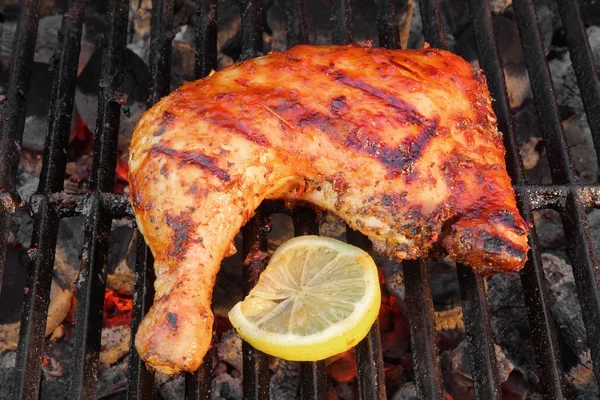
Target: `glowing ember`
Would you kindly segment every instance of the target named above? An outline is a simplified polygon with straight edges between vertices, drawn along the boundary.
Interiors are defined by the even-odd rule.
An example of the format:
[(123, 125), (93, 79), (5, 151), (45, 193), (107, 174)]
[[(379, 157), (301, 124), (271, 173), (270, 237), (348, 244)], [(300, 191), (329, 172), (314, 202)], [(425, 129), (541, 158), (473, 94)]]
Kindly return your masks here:
[(128, 164), (126, 160), (123, 155), (124, 154), (119, 154), (117, 158), (116, 172), (115, 179), (115, 191), (118, 193), (122, 193), (127, 185), (128, 186), (127, 178), (128, 172)]
[(103, 315), (103, 327), (108, 328), (121, 325), (127, 325), (130, 323), (132, 315), (132, 297), (127, 293), (120, 291), (106, 290), (105, 297)]

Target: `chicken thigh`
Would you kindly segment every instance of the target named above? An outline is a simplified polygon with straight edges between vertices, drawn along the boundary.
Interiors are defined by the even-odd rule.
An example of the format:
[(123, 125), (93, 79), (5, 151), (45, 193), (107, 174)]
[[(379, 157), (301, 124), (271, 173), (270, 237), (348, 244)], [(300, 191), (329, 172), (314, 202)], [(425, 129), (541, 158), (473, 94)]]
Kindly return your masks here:
[(213, 319), (211, 301), (214, 282), (222, 261), (229, 253), (234, 237), (264, 199), (303, 200), (338, 216), (371, 239), (375, 251), (397, 260), (442, 255), (467, 264), (480, 274), (518, 271), (526, 261), (528, 228), (516, 207), (515, 195), (505, 166), (502, 136), (498, 131), (484, 75), (461, 58), (446, 51), (432, 49), (412, 50), (373, 49), (367, 46), (302, 46), (232, 65), (204, 79), (185, 85), (160, 101), (143, 116), (134, 133), (130, 150), (130, 191), (138, 225), (155, 258), (156, 292), (153, 306), (139, 326), (135, 344), (143, 359), (152, 367), (166, 374), (197, 370), (211, 343)]

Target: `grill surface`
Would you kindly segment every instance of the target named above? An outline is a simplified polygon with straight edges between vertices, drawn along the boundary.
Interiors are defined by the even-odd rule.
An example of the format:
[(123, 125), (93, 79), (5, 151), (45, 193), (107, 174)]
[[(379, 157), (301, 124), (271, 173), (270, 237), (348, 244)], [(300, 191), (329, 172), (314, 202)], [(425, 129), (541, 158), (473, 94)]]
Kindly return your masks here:
[[(52, 95), (42, 173), (38, 190), (28, 203), (34, 219), (31, 260), (26, 272), (28, 292), (25, 297), (17, 360), (18, 381), (13, 393), (14, 398), (35, 399), (39, 396), (45, 325), (59, 219), (82, 214), (86, 218), (82, 273), (85, 278), (79, 288), (71, 397), (93, 399), (98, 370), (102, 308), (106, 273), (103, 269), (107, 255), (111, 219), (133, 214), (126, 197), (111, 193), (115, 174), (117, 135), (121, 108), (119, 101), (127, 27), (129, 0), (109, 0), (109, 26), (103, 58), (91, 192), (83, 198), (62, 193), (82, 27), (84, 0), (72, 0), (63, 22)], [(507, 167), (518, 194), (520, 209), (526, 220), (533, 222), (532, 210), (551, 207), (561, 212), (568, 240), (567, 253), (572, 264), (594, 364), (595, 377), (600, 380), (600, 300), (597, 267), (591, 244), (585, 209), (600, 206), (600, 185), (577, 185), (567, 148), (534, 8), (530, 0), (513, 0), (524, 53), (551, 168), (553, 186), (526, 185), (508, 100), (502, 65), (498, 55), (487, 0), (469, 0), (480, 64), (486, 75), (507, 151)], [(0, 274), (4, 267), (10, 220), (21, 201), (15, 191), (15, 181), (24, 122), (39, 15), (40, 0), (23, 0), (13, 51), (9, 89), (0, 110), (2, 116), (0, 158)], [(403, 262), (417, 388), (421, 398), (444, 399), (435, 335), (431, 291), (426, 260)], [(541, 259), (535, 233), (531, 232), (529, 261), (520, 274), (532, 332), (541, 391), (546, 399), (564, 399), (563, 377), (554, 324), (547, 302)], [(457, 269), (476, 398), (499, 399), (501, 395), (483, 280), (464, 265), (457, 265)], [(579, 11), (570, 0), (557, 0), (570, 51), (596, 148), (600, 149), (600, 85)], [(168, 93), (174, 0), (153, 0), (150, 69), (152, 76), (148, 108)], [(361, 399), (386, 399), (378, 323), (356, 349)], [(197, 0), (195, 76), (205, 77), (216, 66), (217, 0)], [(153, 298), (153, 257), (140, 235), (138, 240), (132, 336)], [(244, 397), (250, 399), (269, 399), (269, 382), (267, 356), (243, 343)], [(260, 0), (241, 0), (242, 20), (242, 59), (257, 56), (262, 48), (262, 12)], [(256, 216), (243, 228), (244, 255), (256, 249), (266, 250), (267, 216), (287, 210), (278, 202), (264, 202)], [(154, 398), (154, 375), (145, 368), (132, 345), (129, 357), (129, 399)], [(379, 44), (384, 47), (400, 48), (397, 23), (394, 19), (393, 0), (376, 0)], [(434, 47), (446, 47), (438, 0), (420, 0), (425, 39)], [(305, 399), (326, 399), (325, 363), (302, 363), (301, 391)], [(287, 44), (308, 43), (305, 0), (287, 1)], [(352, 42), (350, 0), (331, 0), (334, 44)], [(211, 363), (205, 363), (195, 374), (186, 375), (186, 399), (211, 399)], [(302, 207), (292, 213), (296, 235), (318, 233), (315, 213)], [(265, 265), (260, 262), (244, 265), (245, 293), (254, 285)], [(368, 240), (350, 229), (347, 235), (349, 242), (368, 249)]]

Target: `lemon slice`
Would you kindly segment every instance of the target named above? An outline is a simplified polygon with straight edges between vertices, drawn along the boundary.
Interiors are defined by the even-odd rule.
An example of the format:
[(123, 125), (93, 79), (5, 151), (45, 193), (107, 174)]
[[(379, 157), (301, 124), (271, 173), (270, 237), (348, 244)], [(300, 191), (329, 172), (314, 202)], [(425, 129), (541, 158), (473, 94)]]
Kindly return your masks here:
[(315, 361), (324, 359), (350, 349), (366, 336), (378, 315), (381, 296), (377, 268), (369, 254), (359, 248), (331, 238), (315, 236), (300, 236), (287, 241), (274, 252), (266, 269), (260, 276), (258, 283), (244, 300), (236, 304), (229, 313), (230, 322), (242, 338), (256, 348), (268, 354), (291, 361)]

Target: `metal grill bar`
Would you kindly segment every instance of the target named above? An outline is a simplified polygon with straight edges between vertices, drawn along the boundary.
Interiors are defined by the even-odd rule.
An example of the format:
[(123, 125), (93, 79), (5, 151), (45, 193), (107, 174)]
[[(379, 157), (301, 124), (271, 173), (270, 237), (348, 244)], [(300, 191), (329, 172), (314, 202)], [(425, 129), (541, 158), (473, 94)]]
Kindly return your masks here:
[(140, 232), (137, 230), (137, 243), (135, 279), (134, 287), (133, 310), (131, 324), (131, 333), (128, 366), (128, 381), (127, 398), (130, 400), (141, 400), (155, 397), (154, 380), (154, 373), (147, 369), (139, 355), (135, 347), (135, 337), (139, 325), (152, 304), (154, 296), (154, 281), (153, 256), (144, 239)]
[[(525, 59), (528, 69), (537, 112), (549, 157), (553, 182), (561, 184), (573, 184), (576, 180), (569, 155), (554, 93), (554, 89), (544, 52), (534, 7), (531, 1), (520, 0), (514, 3)], [(572, 266), (583, 316), (593, 360), (596, 378), (600, 381), (597, 362), (600, 355), (600, 292), (598, 286), (598, 277), (597, 264), (592, 251), (588, 222), (578, 191), (569, 185), (566, 206), (561, 214), (563, 219), (567, 241), (567, 253)], [(580, 25), (578, 29), (583, 29), (579, 21), (569, 21)]]
[(196, 44), (195, 51), (195, 77), (198, 79), (208, 76), (211, 70), (216, 70), (217, 66), (217, 22), (218, 0), (197, 0), (196, 5), (197, 15), (195, 29)]
[[(204, 361), (198, 370), (193, 374), (186, 373), (185, 377), (185, 399), (204, 400), (212, 400), (212, 345), (206, 356)], [(213, 338), (215, 334), (213, 330)]]
[(84, 0), (72, 1), (68, 11), (63, 18), (61, 29), (62, 39), (59, 43), (59, 57), (53, 84), (43, 164), (38, 190), (31, 200), (32, 210), (34, 210), (34, 227), (31, 248), (37, 250), (32, 256), (26, 272), (26, 293), (23, 306), (16, 367), (19, 378), (17, 396), (22, 399), (37, 399), (39, 395), (42, 355), (44, 344), (47, 312), (49, 301), (59, 221), (58, 216), (51, 205), (48, 196), (52, 192), (61, 191), (63, 187), (66, 159), (77, 72), (83, 16)]
[(419, 398), (434, 399), (446, 399), (442, 389), (442, 380), (436, 343), (437, 338), (435, 330), (434, 314), (428, 265), (426, 260), (409, 260), (402, 263), (404, 272), (406, 299), (408, 315), (416, 385)]
[[(325, 360), (315, 362), (301, 362), (301, 390), (302, 398), (308, 400), (325, 400), (327, 397), (327, 382)], [(319, 228), (317, 220), (317, 216), (313, 209), (306, 207), (298, 207), (293, 210), (292, 216), (294, 227), (294, 236), (313, 235), (319, 235)]]
[(33, 255), (26, 272), (26, 294), (22, 312), (16, 367), (18, 379), (16, 396), (21, 399), (37, 399), (39, 395), (41, 376), (42, 353), (45, 346), (45, 335), (47, 316), (47, 311), (50, 299), (50, 291), (58, 226), (59, 221), (48, 202), (48, 198), (43, 195), (38, 194), (31, 196), (36, 208), (36, 219), (34, 223), (34, 231), (31, 246), (38, 249)]
[(31, 75), (39, 18), (40, 0), (22, 1), (21, 11), (18, 21), (12, 50), (8, 91), (5, 99), (0, 101), (0, 115), (2, 119), (0, 126), (0, 280), (1, 283), (5, 265), (7, 244), (12, 218), (20, 202), (16, 189), (15, 184), (26, 114), (27, 96), (30, 87)]
[(381, 344), (381, 337), (379, 325), (379, 318), (377, 318), (368, 334), (356, 347), (356, 357), (358, 369), (358, 382), (360, 397), (361, 399), (386, 400), (385, 377), (383, 369), (383, 360)]
[[(153, 265), (153, 257), (139, 229), (136, 233), (138, 239), (136, 245), (136, 279), (134, 288), (133, 311), (131, 325), (131, 333), (128, 370), (129, 374), (127, 395), (129, 399), (143, 399), (155, 396), (154, 381), (154, 372), (147, 369), (140, 357), (135, 347), (135, 338), (139, 325), (151, 306), (154, 298), (154, 285), (155, 275)], [(147, 108), (151, 107), (170, 91), (171, 49), (173, 13), (173, 0), (154, 0), (151, 24), (151, 43), (150, 48), (149, 67), (151, 74), (150, 94), (147, 100)]]
[(493, 345), (493, 337), (490, 326), (484, 283), (482, 277), (473, 273), (472, 269), (457, 262), (457, 267), (464, 320), (470, 359), (470, 369), (473, 377), (475, 394), (477, 399), (502, 399), (502, 394), (499, 381), (495, 349)]
[(129, 0), (112, 0), (109, 4), (109, 29), (105, 46), (100, 80), (101, 84), (98, 100), (98, 111), (94, 152), (93, 169), (91, 179), (91, 208), (86, 218), (85, 239), (78, 288), (78, 304), (76, 314), (76, 331), (74, 344), (73, 377), (71, 384), (70, 395), (75, 398), (84, 399), (95, 399), (95, 386), (98, 376), (98, 359), (100, 348), (102, 314), (106, 273), (104, 266), (107, 260), (112, 214), (104, 206), (99, 193), (112, 191), (115, 175), (118, 136), (121, 108), (121, 91), (128, 20)]
[[(531, 329), (537, 339), (534, 346), (540, 379), (547, 396), (557, 399), (562, 398), (562, 381), (555, 328), (546, 298), (541, 259), (538, 249), (535, 228), (532, 228), (529, 238), (530, 251), (528, 255), (528, 261), (521, 275), (521, 281), (526, 290), (525, 296)], [(492, 97), (496, 100), (492, 105), (497, 116), (499, 129), (504, 135), (504, 144), (507, 151), (507, 169), (513, 181), (519, 185), (523, 185), (525, 181), (522, 164), (508, 100), (503, 68), (499, 56), (492, 25), (488, 2), (484, 0), (470, 0), (470, 8), (480, 64), (486, 75)], [(542, 196), (541, 186), (533, 190), (525, 185), (516, 189), (519, 196), (519, 207), (526, 222), (534, 222), (530, 204), (535, 199), (551, 199), (550, 193)]]
[(173, 22), (174, 0), (152, 0), (151, 36), (149, 66), (151, 76), (150, 89), (150, 94), (147, 103), (147, 108), (151, 107), (170, 92), (171, 55), (173, 34)]
[(420, 13), (423, 25), (423, 33), (426, 41), (432, 46), (437, 48), (444, 49), (447, 47), (446, 42), (446, 37), (443, 25), (442, 17), (440, 11), (440, 4), (439, 0), (420, 0)]
[(397, 49), (401, 48), (398, 21), (396, 17), (395, 2), (394, 0), (375, 0), (377, 12), (376, 14), (377, 22), (378, 35), (380, 46), (392, 49)]
[[(558, 0), (558, 7), (559, 13), (562, 19), (573, 66), (581, 92), (581, 95), (590, 127), (595, 148), (600, 150), (600, 82), (594, 58), (590, 48), (585, 28), (581, 16), (578, 1), (566, 0)], [(598, 158), (600, 161), (600, 153), (597, 153)]]
[(262, 35), (263, 31), (262, 16), (262, 4), (261, 0), (240, 0), (242, 24), (241, 30), (242, 38), (242, 52), (239, 61), (258, 56), (262, 54), (263, 46), (263, 40)]
[[(266, 260), (259, 256), (268, 250), (267, 235), (269, 227), (268, 214), (260, 207), (255, 216), (242, 228), (244, 261), (242, 277), (245, 297), (258, 281), (259, 276), (266, 266)], [(243, 368), (243, 393), (244, 399), (263, 400), (269, 400), (269, 378), (268, 359), (266, 354), (253, 348), (244, 340), (242, 344)], [(240, 58), (242, 60), (261, 55), (263, 46), (262, 35), (262, 7), (261, 0), (241, 0), (242, 20), (242, 52)]]
[(352, 13), (351, 4), (351, 0), (330, 0), (331, 18), (333, 22), (332, 39), (332, 43), (335, 45), (341, 45), (353, 42)]
[[(373, 399), (386, 400), (385, 384), (385, 377), (383, 369), (383, 358), (381, 348), (381, 336), (379, 330), (379, 319), (376, 319), (368, 334), (356, 347), (356, 358), (358, 369), (358, 382), (360, 395), (362, 400)], [(383, 16), (384, 7), (391, 7), (392, 16), (395, 17), (393, 2), (383, 0), (377, 2), (377, 27), (379, 34), (380, 46), (391, 46), (400, 47), (397, 22)], [(352, 39), (352, 12), (350, 3), (342, 0), (337, 11), (332, 11), (333, 18), (336, 22), (332, 34), (333, 43), (340, 45), (350, 43)], [(370, 241), (363, 235), (347, 226), (346, 228), (347, 242), (368, 251), (372, 248)], [(334, 2), (334, 6), (339, 5)]]
[[(217, 26), (218, 0), (197, 0), (196, 5), (197, 15), (195, 29), (196, 42), (195, 57), (195, 76), (197, 79), (207, 77), (211, 71), (217, 69)], [(199, 400), (211, 400), (212, 396), (212, 379), (213, 347), (211, 345), (200, 368), (193, 374), (185, 373), (185, 398)], [(216, 333), (215, 327), (213, 327), (213, 344)]]
[(298, 44), (308, 44), (308, 30), (306, 16), (306, 7), (305, 0), (287, 0), (286, 14), (287, 45), (288, 49)]
[[(263, 210), (259, 210), (255, 216), (242, 228), (244, 264), (243, 269), (244, 297), (248, 295), (249, 291), (255, 286), (258, 281), (260, 274), (266, 266), (266, 260), (261, 256), (268, 250), (267, 237), (269, 222)], [(253, 348), (247, 342), (243, 341), (242, 345), (243, 361), (243, 399), (269, 400), (269, 381), (268, 359), (266, 354)]]
[(566, 206), (561, 214), (564, 223), (565, 235), (568, 239), (566, 251), (572, 266), (579, 300), (582, 308), (582, 313), (594, 367), (594, 374), (600, 383), (600, 301), (598, 265), (593, 253), (590, 232), (584, 207), (576, 191), (572, 191), (567, 197)]
[(301, 370), (301, 398), (304, 400), (327, 400), (327, 385), (325, 361), (319, 361), (317, 362), (300, 362)]
[[(457, 270), (461, 294), (463, 312), (467, 335), (469, 357), (476, 398), (502, 399), (495, 355), (495, 350), (491, 335), (491, 330), (485, 297), (485, 288), (483, 279), (476, 277), (471, 269), (457, 262)], [(423, 18), (425, 39), (435, 47), (446, 49), (445, 34), (438, 0), (421, 1), (421, 8), (433, 7), (431, 14)], [(484, 11), (489, 19), (489, 9)], [(495, 43), (492, 43), (492, 48), (495, 49)]]
[(554, 89), (546, 58), (545, 51), (533, 4), (530, 0), (518, 0), (513, 3), (516, 14), (516, 19), (520, 34), (524, 56), (529, 74), (531, 86), (535, 101), (536, 109), (543, 135), (552, 177), (552, 181), (556, 184), (566, 184), (575, 181), (573, 169), (567, 149), (565, 136), (562, 128), (559, 110), (554, 93)]
[[(373, 399), (386, 400), (385, 381), (385, 376), (383, 368), (383, 358), (381, 346), (381, 338), (379, 326), (379, 318), (377, 318), (366, 337), (356, 346), (356, 358), (358, 369), (358, 379), (359, 391), (362, 400)], [(347, 226), (346, 231), (347, 242), (361, 248), (366, 251), (370, 251), (371, 247), (371, 243), (367, 237)]]

